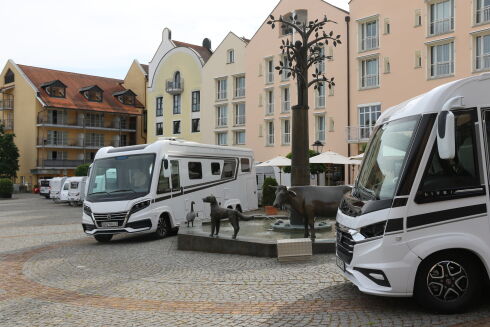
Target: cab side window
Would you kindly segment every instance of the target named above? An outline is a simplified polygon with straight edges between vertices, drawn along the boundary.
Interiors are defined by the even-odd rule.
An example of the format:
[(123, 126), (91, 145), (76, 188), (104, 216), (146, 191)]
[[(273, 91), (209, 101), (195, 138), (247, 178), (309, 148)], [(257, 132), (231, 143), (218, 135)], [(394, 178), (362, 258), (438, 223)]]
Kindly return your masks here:
[(479, 173), (476, 132), (475, 125), (477, 118), (475, 110), (464, 110), (454, 112), (455, 116), (455, 128), (456, 154), (454, 159), (448, 160), (444, 160), (439, 157), (436, 140), (417, 195), (417, 202), (427, 202), (444, 200), (457, 196), (457, 191), (468, 189), (476, 189), (481, 188), (481, 183)]
[(163, 172), (163, 162), (162, 165), (162, 170), (161, 168), (157, 189), (157, 194), (166, 193), (170, 192), (173, 189), (178, 189), (181, 187), (180, 186), (179, 164), (178, 160), (172, 160), (170, 161), (171, 169), (171, 177), (172, 185), (170, 185), (170, 178), (168, 177), (164, 177)]
[(202, 166), (201, 162), (189, 162), (188, 165), (188, 169), (189, 179), (193, 180), (196, 179), (202, 179)]
[(234, 177), (236, 169), (237, 162), (235, 160), (231, 159), (226, 159), (224, 162), (221, 179), (222, 178), (230, 178)]
[(242, 158), (240, 159), (241, 171), (244, 172), (250, 172), (250, 162), (248, 158)]

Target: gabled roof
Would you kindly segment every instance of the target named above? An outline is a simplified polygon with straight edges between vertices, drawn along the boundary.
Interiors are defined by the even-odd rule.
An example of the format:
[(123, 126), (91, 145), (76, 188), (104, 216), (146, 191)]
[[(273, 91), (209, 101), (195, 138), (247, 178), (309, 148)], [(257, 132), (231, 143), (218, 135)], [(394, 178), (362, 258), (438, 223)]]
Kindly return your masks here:
[(173, 43), (178, 47), (187, 47), (192, 49), (196, 51), (202, 58), (205, 64), (208, 61), (212, 54), (212, 52), (208, 49), (202, 46), (200, 46), (183, 42), (172, 40)]
[(126, 94), (130, 94), (131, 95), (136, 96), (136, 95), (133, 91), (129, 89), (124, 89), (126, 90), (118, 91), (113, 93), (113, 96), (118, 96)]
[[(88, 75), (62, 71), (23, 65), (18, 66), (37, 90), (40, 98), (44, 102), (46, 107), (73, 109), (130, 114), (142, 114), (140, 109), (145, 107), (137, 100), (135, 106), (123, 104), (114, 97), (113, 93), (127, 90), (122, 85), (123, 81), (117, 79)], [(66, 86), (66, 98), (58, 98), (50, 97), (43, 88), (48, 84), (53, 82), (58, 80)], [(88, 86), (96, 86), (104, 90), (102, 102), (95, 102), (89, 101), (81, 94), (80, 90)]]

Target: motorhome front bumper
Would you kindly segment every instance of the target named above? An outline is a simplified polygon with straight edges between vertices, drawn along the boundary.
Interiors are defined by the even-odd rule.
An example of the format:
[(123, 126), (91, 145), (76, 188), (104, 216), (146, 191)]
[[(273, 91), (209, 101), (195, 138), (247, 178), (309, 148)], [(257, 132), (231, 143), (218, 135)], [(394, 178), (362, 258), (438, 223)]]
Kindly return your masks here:
[(337, 231), (337, 264), (343, 272), (344, 276), (358, 287), (360, 291), (368, 294), (397, 297), (412, 296), (412, 282), (409, 277), (420, 261), (408, 248), (405, 244), (394, 244), (390, 236), (384, 236), (359, 241), (354, 240), (355, 236), (354, 231), (342, 226)]
[(146, 221), (138, 221), (132, 224), (128, 223), (126, 227), (122, 228), (98, 228), (94, 225), (90, 224), (82, 224), (85, 233), (89, 235), (112, 234), (131, 233), (138, 233), (150, 231), (152, 226), (150, 220)]

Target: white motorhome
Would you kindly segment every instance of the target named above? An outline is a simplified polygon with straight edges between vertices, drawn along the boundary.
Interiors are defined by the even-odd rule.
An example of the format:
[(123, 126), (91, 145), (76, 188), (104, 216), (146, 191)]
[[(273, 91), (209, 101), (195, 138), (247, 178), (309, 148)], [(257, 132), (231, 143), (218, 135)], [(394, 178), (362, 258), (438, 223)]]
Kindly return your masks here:
[(389, 296), (414, 296), (423, 305), (445, 312), (463, 311), (477, 298), (490, 272), (489, 172), (490, 154), (490, 74), (483, 74), (442, 85), (429, 92), (386, 110), (377, 121), (352, 192), (346, 195), (340, 204), (337, 216), (337, 263), (344, 273), (363, 293)]
[(40, 195), (46, 197), (44, 198), (49, 198), (50, 196), (50, 180), (48, 179), (40, 179), (39, 182), (39, 193)]
[(77, 205), (83, 203), (83, 201), (85, 197), (85, 189), (87, 177), (85, 176), (81, 176), (83, 177), (71, 177), (67, 180), (69, 180), (69, 188), (68, 193), (67, 200), (70, 205)]
[(62, 202), (64, 203), (68, 202), (68, 196), (70, 185), (70, 181), (69, 183), (70, 178), (69, 176), (64, 182), (61, 188), (59, 195), (58, 202)]
[(199, 218), (209, 217), (210, 207), (201, 200), (211, 194), (215, 196), (221, 206), (244, 211), (257, 209), (256, 185), (253, 152), (247, 149), (209, 145), (170, 139), (157, 141), (151, 144), (115, 148), (111, 147), (102, 148), (97, 152), (89, 174), (88, 189), (83, 206), (82, 226), (86, 234), (93, 235), (99, 242), (108, 242), (116, 233), (154, 233), (160, 238), (176, 232), (194, 203), (193, 207)]
[(50, 191), (49, 196), (52, 199), (56, 201), (59, 199), (61, 189), (67, 177), (53, 177), (49, 182)]

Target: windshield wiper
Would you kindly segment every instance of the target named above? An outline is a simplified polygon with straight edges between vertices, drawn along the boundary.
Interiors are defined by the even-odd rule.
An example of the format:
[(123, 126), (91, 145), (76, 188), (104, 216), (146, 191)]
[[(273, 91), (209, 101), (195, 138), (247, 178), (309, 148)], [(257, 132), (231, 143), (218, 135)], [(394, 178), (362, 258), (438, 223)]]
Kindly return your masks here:
[(121, 192), (130, 192), (135, 193), (137, 192), (131, 189), (120, 189), (122, 190), (117, 190), (109, 192), (107, 193), (110, 194)]

